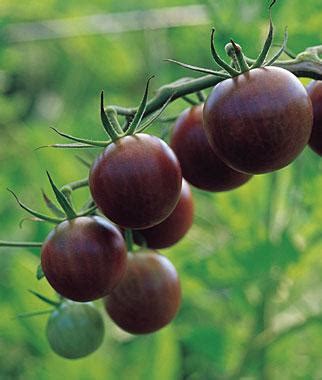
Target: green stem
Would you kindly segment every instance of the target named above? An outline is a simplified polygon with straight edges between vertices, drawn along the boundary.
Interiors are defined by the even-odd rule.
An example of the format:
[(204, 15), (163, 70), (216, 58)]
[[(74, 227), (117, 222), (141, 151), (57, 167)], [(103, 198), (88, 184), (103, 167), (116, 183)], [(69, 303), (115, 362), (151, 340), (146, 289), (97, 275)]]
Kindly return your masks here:
[(183, 96), (182, 99), (188, 103), (190, 105), (194, 106), (198, 105), (198, 102), (192, 99), (191, 99), (187, 96)]
[(0, 247), (22, 247), (29, 248), (38, 247), (42, 247), (43, 243), (41, 242), (18, 242), (4, 241), (0, 241)]
[(237, 61), (238, 61), (238, 64), (242, 73), (249, 71), (249, 67), (245, 59), (244, 55), (240, 46), (236, 44), (232, 39), (231, 41), (231, 43), (235, 52)]
[[(151, 99), (147, 104), (144, 117), (148, 116), (161, 108), (170, 97), (172, 102), (181, 97), (187, 95), (213, 87), (222, 81), (224, 79), (211, 75), (205, 75), (195, 79), (188, 79), (184, 81), (179, 81), (162, 86), (157, 92), (154, 98)], [(283, 68), (291, 72), (298, 77), (304, 77), (318, 80), (322, 80), (322, 60), (317, 57), (315, 53), (321, 54), (322, 49), (322, 45), (315, 47), (306, 49), (306, 54), (302, 53), (297, 56), (296, 59), (284, 61), (275, 61), (273, 65)], [(124, 116), (129, 117), (133, 116), (136, 112), (138, 108), (126, 108), (119, 106), (113, 106), (117, 113)], [(249, 58), (245, 58), (249, 64), (253, 64), (256, 61)], [(314, 48), (314, 54), (310, 52)]]
[(127, 248), (129, 252), (133, 252), (133, 234), (131, 229), (126, 229), (125, 232), (125, 237)]
[(86, 177), (86, 178), (72, 182), (63, 186), (60, 190), (61, 192), (67, 196), (69, 196), (74, 190), (82, 188), (88, 186), (88, 177)]
[(204, 103), (206, 100), (206, 96), (204, 92), (202, 91), (197, 91), (196, 94), (198, 99), (200, 103)]

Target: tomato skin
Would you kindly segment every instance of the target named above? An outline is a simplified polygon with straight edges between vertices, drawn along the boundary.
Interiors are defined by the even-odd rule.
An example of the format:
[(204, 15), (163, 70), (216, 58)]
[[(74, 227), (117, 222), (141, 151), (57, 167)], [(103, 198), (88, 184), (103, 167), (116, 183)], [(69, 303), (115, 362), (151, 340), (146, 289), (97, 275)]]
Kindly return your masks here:
[(213, 90), (206, 101), (204, 109), (204, 128), (210, 144), (221, 159), (228, 165), (235, 169), (246, 173), (255, 174), (270, 172), (286, 166), (303, 150), (309, 139), (311, 131), (313, 118), (311, 101), (300, 81), (289, 71), (276, 67), (265, 67), (251, 70), (239, 76), (222, 81)]
[(84, 302), (101, 298), (107, 294), (116, 286), (123, 276), (125, 272), (127, 259), (125, 242), (119, 230), (103, 218), (97, 217), (81, 217), (60, 223), (48, 236), (42, 248), (41, 259), (41, 263), (45, 276), (50, 284), (58, 293), (67, 298), (76, 301)]
[(183, 177), (194, 186), (203, 190), (217, 192), (231, 190), (240, 186), (249, 180), (252, 176), (234, 170), (228, 166), (218, 157), (210, 146), (203, 127), (203, 105), (199, 105), (185, 110), (179, 117), (176, 122), (171, 138), (170, 145), (176, 154), (181, 165)]
[(145, 334), (157, 331), (169, 323), (175, 316), (179, 307), (181, 299), (181, 289), (178, 275), (174, 266), (167, 258), (153, 251), (132, 253), (128, 253), (128, 265), (126, 274), (121, 282), (104, 300), (106, 311), (111, 318), (119, 327), (128, 332), (134, 334)]
[(90, 189), (94, 200), (103, 213), (113, 222), (121, 227), (135, 229), (151, 227), (159, 223), (169, 215), (177, 204), (180, 195), (182, 178), (180, 165), (172, 149), (159, 138), (145, 134), (135, 134), (137, 135), (123, 137), (114, 143), (110, 144), (96, 161), (91, 170), (89, 179)]
[(69, 301), (65, 301), (51, 314), (47, 322), (46, 331), (47, 339), (53, 351), (60, 356), (70, 359), (75, 359), (87, 356), (96, 350), (102, 343), (104, 336), (104, 321), (99, 311), (91, 304), (80, 304)]
[(167, 218), (159, 224), (147, 229), (139, 230), (138, 231), (141, 236), (138, 236), (134, 230), (134, 240), (138, 245), (142, 245), (142, 236), (148, 248), (157, 249), (166, 248), (171, 246), (178, 242), (188, 231), (192, 225), (193, 221), (194, 207), (192, 195), (189, 185), (185, 180), (183, 180), (180, 198), (175, 208)]
[(311, 136), (309, 141), (309, 145), (311, 149), (321, 156), (322, 156), (322, 81), (311, 81), (307, 87), (307, 91), (309, 95), (312, 102), (313, 110), (313, 126)]

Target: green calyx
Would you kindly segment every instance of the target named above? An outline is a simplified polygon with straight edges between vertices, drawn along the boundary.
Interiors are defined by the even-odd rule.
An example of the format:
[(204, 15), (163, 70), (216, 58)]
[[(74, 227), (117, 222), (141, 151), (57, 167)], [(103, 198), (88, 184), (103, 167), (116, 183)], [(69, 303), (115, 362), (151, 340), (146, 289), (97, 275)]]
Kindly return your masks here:
[[(48, 222), (54, 224), (58, 224), (66, 220), (74, 219), (78, 217), (96, 215), (96, 211), (97, 207), (92, 199), (84, 205), (80, 212), (77, 213), (74, 209), (71, 202), (71, 195), (74, 190), (87, 186), (88, 186), (88, 178), (72, 182), (64, 186), (60, 189), (56, 186), (48, 172), (47, 173), (48, 178), (56, 199), (59, 205), (57, 206), (42, 189), (42, 196), (46, 206), (50, 210), (54, 216), (50, 216), (37, 211), (24, 204), (12, 190), (8, 189), (15, 199), (20, 207), (33, 216), (31, 217), (23, 218), (20, 225), (26, 220), (41, 222)], [(41, 248), (44, 242), (22, 242), (6, 241), (0, 240), (0, 247), (5, 247), (12, 248), (16, 247), (25, 248)], [(44, 276), (40, 265), (37, 270), (37, 278), (40, 279)]]
[(101, 92), (100, 101), (100, 116), (103, 127), (108, 136), (107, 140), (100, 141), (77, 137), (60, 131), (54, 127), (50, 128), (57, 134), (74, 142), (73, 143), (65, 144), (53, 144), (40, 147), (41, 148), (47, 147), (62, 148), (88, 148), (105, 147), (123, 137), (141, 132), (148, 128), (160, 115), (172, 99), (173, 95), (168, 98), (160, 109), (151, 115), (149, 119), (143, 122), (146, 115), (148, 100), (148, 95), (149, 83), (154, 76), (151, 76), (147, 81), (144, 93), (141, 101), (138, 107), (134, 113), (128, 116), (123, 126), (121, 126), (118, 120), (118, 113), (116, 108), (111, 106), (106, 108), (104, 105), (104, 91)]
[[(37, 211), (24, 204), (12, 190), (8, 189), (8, 190), (14, 197), (20, 207), (32, 215), (31, 220), (38, 221), (44, 221), (55, 224), (58, 224), (67, 219), (70, 220), (81, 216), (94, 215), (97, 207), (93, 204), (86, 208), (83, 208), (81, 212), (77, 213), (74, 209), (71, 202), (71, 197), (72, 191), (83, 187), (88, 186), (88, 178), (76, 181), (69, 184), (65, 185), (60, 189), (56, 186), (48, 171), (47, 175), (52, 189), (56, 199), (60, 207), (58, 207), (48, 196), (42, 189), (42, 194), (45, 204), (54, 216), (50, 216)], [(18, 243), (0, 242), (0, 246), (22, 246), (26, 247), (41, 246), (40, 243), (22, 243)], [(31, 245), (36, 244), (38, 245)]]
[(51, 309), (31, 312), (21, 313), (16, 316), (16, 318), (23, 319), (21, 318), (26, 318), (50, 314), (56, 309), (61, 306), (61, 305), (64, 300), (63, 298), (59, 298), (61, 299), (59, 301), (55, 301), (35, 291), (31, 290), (28, 291), (43, 302), (52, 307)]
[(229, 43), (225, 47), (226, 53), (231, 59), (231, 63), (229, 64), (220, 57), (217, 51), (214, 43), (215, 29), (212, 27), (210, 42), (211, 53), (215, 62), (221, 69), (220, 71), (216, 71), (195, 66), (189, 65), (184, 63), (169, 59), (166, 61), (174, 63), (188, 69), (212, 75), (218, 77), (218, 82), (227, 78), (234, 77), (246, 72), (252, 69), (272, 65), (286, 49), (287, 31), (285, 31), (283, 44), (277, 52), (271, 59), (267, 60), (267, 56), (272, 45), (273, 37), (273, 27), (271, 14), (271, 10), (276, 1), (277, 0), (272, 0), (269, 6), (269, 31), (262, 49), (257, 59), (253, 60), (246, 57), (243, 53), (241, 46), (237, 44), (231, 39)]

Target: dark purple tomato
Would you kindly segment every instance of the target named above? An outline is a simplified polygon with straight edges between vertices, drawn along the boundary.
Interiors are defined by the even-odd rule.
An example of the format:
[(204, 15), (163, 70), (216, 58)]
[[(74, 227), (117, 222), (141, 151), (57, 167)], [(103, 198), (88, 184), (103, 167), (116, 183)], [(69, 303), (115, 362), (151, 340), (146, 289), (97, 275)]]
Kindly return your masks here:
[(104, 336), (104, 322), (100, 312), (96, 309), (94, 305), (90, 303), (77, 303), (70, 301), (64, 301), (57, 309), (52, 312), (47, 322), (46, 331), (47, 339), (53, 351), (60, 356), (69, 359), (77, 359), (87, 356), (97, 350), (102, 343)]
[(307, 91), (309, 95), (312, 102), (313, 108), (313, 126), (311, 136), (309, 142), (309, 147), (322, 157), (322, 81), (312, 81), (307, 87)]
[(215, 87), (209, 96), (204, 107), (204, 127), (209, 142), (218, 156), (228, 165), (239, 171), (252, 174), (257, 174), (269, 172), (285, 167), (298, 156), (306, 145), (310, 137), (313, 118), (311, 101), (302, 84), (293, 74), (284, 69), (276, 67), (266, 67), (251, 70), (236, 77), (224, 80)]
[(175, 208), (169, 216), (164, 221), (157, 225), (147, 229), (134, 231), (134, 242), (140, 245), (146, 244), (147, 247), (155, 249), (167, 248), (178, 242), (189, 230), (193, 222), (194, 205), (191, 191), (187, 182), (183, 179), (180, 198)]
[(178, 310), (181, 299), (181, 289), (178, 275), (175, 268), (171, 262), (165, 257), (152, 251), (134, 253), (134, 254), (129, 253), (127, 271), (121, 282), (104, 300), (105, 306), (108, 314), (111, 318), (119, 327), (128, 332), (134, 334), (144, 334), (156, 331), (168, 324), (175, 316)]
[(76, 301), (84, 302), (104, 297), (119, 283), (125, 272), (127, 260), (125, 241), (117, 228), (103, 218), (97, 217), (80, 217), (72, 220), (68, 220), (61, 223), (49, 234), (43, 245), (41, 255), (41, 263), (44, 274), (51, 286), (60, 294), (64, 297)]
[(236, 171), (225, 164), (215, 153), (209, 144), (203, 126), (203, 105), (199, 105), (185, 110), (179, 117), (176, 122), (171, 138), (170, 146), (174, 151), (180, 163), (183, 177), (194, 186), (200, 189), (208, 191), (227, 191), (239, 187), (250, 179), (250, 175)]
[(91, 194), (97, 205), (106, 217), (119, 226), (132, 229), (147, 228), (159, 223), (167, 217), (172, 212), (178, 201), (180, 195), (182, 179), (180, 164), (171, 148), (159, 138), (145, 134), (137, 134), (132, 136), (126, 136), (109, 145), (102, 154), (95, 162), (91, 170), (89, 180)]

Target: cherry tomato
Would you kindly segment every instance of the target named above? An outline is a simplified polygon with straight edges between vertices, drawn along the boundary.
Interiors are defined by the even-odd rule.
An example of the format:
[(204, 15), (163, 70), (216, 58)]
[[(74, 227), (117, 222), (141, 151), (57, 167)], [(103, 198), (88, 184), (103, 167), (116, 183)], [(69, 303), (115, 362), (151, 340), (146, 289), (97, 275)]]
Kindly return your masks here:
[(121, 282), (104, 300), (106, 309), (108, 314), (111, 318), (119, 327), (128, 332), (134, 334), (144, 334), (156, 331), (168, 324), (174, 317), (179, 307), (181, 299), (181, 292), (179, 278), (175, 268), (171, 262), (165, 257), (152, 251), (138, 252), (134, 254), (128, 253), (128, 264), (126, 274)]
[(312, 133), (309, 142), (309, 146), (318, 154), (322, 157), (322, 81), (312, 81), (307, 87), (307, 91), (309, 95), (312, 102), (313, 108), (313, 124)]
[(101, 217), (80, 217), (75, 219), (62, 222), (49, 234), (42, 248), (41, 259), (42, 268), (46, 278), (51, 285), (58, 293), (67, 298), (77, 301), (88, 301), (100, 298), (106, 295), (118, 284), (125, 272), (127, 260), (125, 242), (119, 230), (110, 223)]
[(157, 249), (170, 247), (179, 241), (189, 230), (193, 222), (193, 216), (194, 208), (192, 194), (189, 186), (187, 182), (183, 179), (180, 198), (175, 208), (169, 216), (164, 221), (157, 225), (147, 229), (134, 231), (134, 242), (140, 245), (145, 244), (150, 248)]
[(178, 201), (180, 195), (182, 178), (180, 165), (171, 148), (159, 138), (145, 134), (137, 134), (132, 136), (126, 136), (109, 145), (96, 161), (91, 169), (89, 181), (91, 193), (97, 205), (110, 220), (121, 227), (135, 229), (151, 227), (161, 222), (172, 212)]
[(218, 156), (228, 165), (236, 170), (247, 173), (256, 174), (270, 172), (286, 166), (298, 156), (308, 142), (311, 132), (313, 118), (311, 101), (302, 84), (293, 74), (284, 69), (276, 67), (266, 67), (251, 70), (236, 77), (224, 80), (215, 87), (209, 96), (204, 107), (204, 127), (209, 142)]
[(208, 191), (224, 191), (233, 189), (243, 184), (249, 180), (251, 176), (234, 170), (225, 164), (215, 153), (210, 146), (203, 128), (203, 105), (199, 105), (185, 110), (179, 117), (176, 122), (171, 138), (170, 145), (177, 156), (181, 166), (183, 177), (191, 184), (200, 189)]
[(47, 322), (46, 333), (48, 342), (53, 351), (64, 358), (75, 359), (87, 356), (96, 350), (102, 343), (104, 336), (104, 324), (103, 319), (100, 313), (92, 304), (86, 303), (81, 304), (69, 301), (65, 301), (51, 314)]

